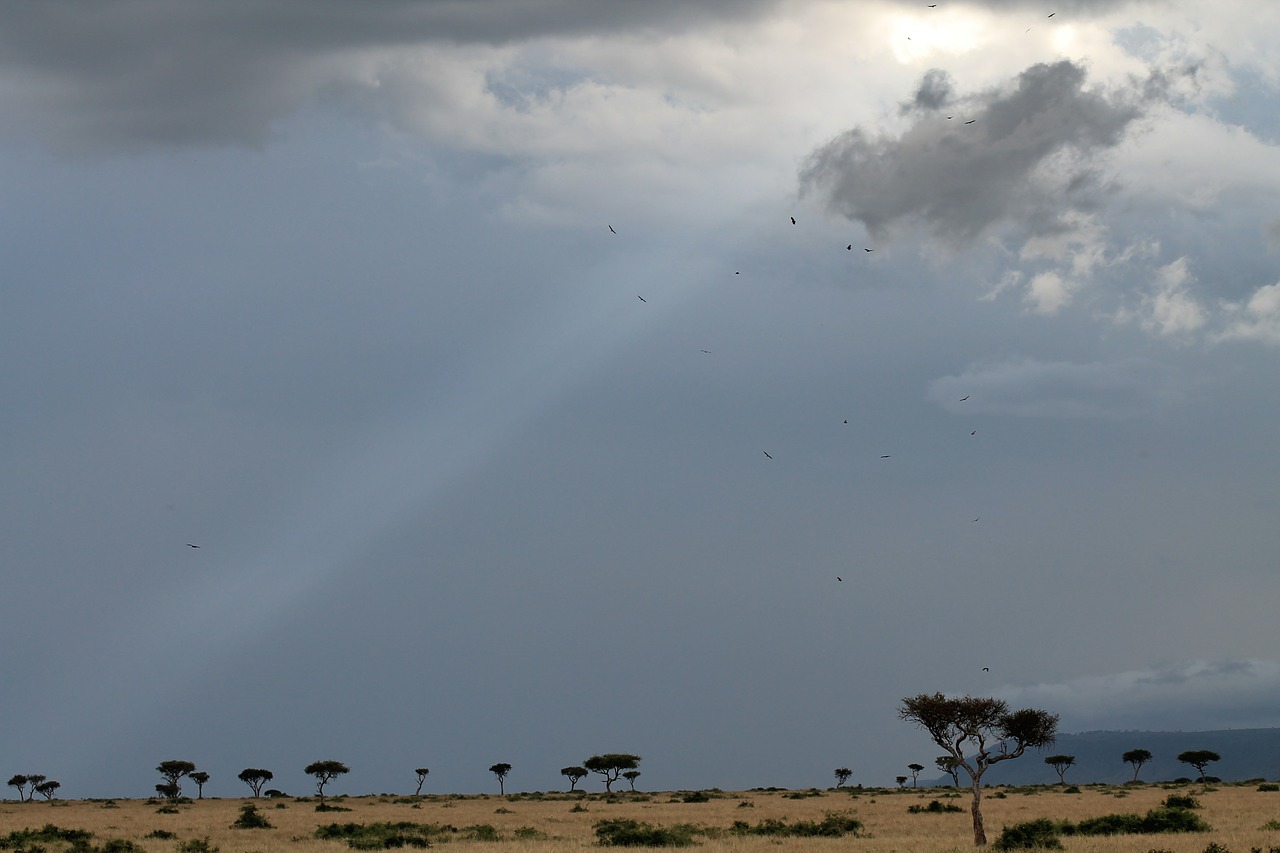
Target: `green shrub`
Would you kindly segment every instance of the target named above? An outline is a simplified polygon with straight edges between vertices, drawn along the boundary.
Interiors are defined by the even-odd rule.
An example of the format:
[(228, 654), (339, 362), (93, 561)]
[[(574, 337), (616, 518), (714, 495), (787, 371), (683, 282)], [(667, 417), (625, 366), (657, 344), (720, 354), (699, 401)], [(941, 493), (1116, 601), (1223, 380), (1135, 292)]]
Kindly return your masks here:
[(1262, 783), (1257, 786), (1257, 790), (1263, 792), (1280, 792), (1280, 784), (1272, 783)]
[(132, 841), (125, 839), (108, 839), (99, 849), (100, 853), (145, 853), (145, 849), (141, 846)]
[(315, 810), (317, 812), (349, 812), (353, 809), (346, 807), (333, 805), (322, 802), (316, 805)]
[(465, 827), (461, 830), (462, 837), (468, 840), (493, 842), (501, 840), (501, 836), (496, 828), (489, 824), (478, 824)]
[(175, 806), (169, 805), (165, 805), (156, 809), (156, 814), (177, 814), (181, 811)]
[(1095, 835), (1134, 834), (1149, 834), (1175, 832), (1203, 832), (1212, 829), (1205, 821), (1188, 809), (1172, 808), (1158, 808), (1149, 811), (1144, 817), (1134, 814), (1119, 814), (1105, 815), (1080, 821), (1068, 834)]
[(148, 838), (153, 838), (163, 840), (167, 840), (176, 838), (176, 833), (163, 829), (157, 829), (143, 837)]
[(361, 824), (352, 822), (343, 824), (334, 823), (319, 827), (314, 831), (317, 838), (345, 841), (353, 850), (373, 850), (407, 846), (421, 848), (430, 847), (433, 839), (445, 839), (459, 831), (451, 825), (433, 824), (424, 824), (402, 821)]
[(176, 844), (176, 849), (177, 853), (218, 853), (219, 849), (217, 846), (211, 844), (208, 837), (196, 838), (180, 841)]
[(957, 813), (965, 811), (962, 807), (950, 803), (944, 804), (937, 800), (931, 800), (926, 807), (919, 804), (914, 804), (908, 807), (908, 812), (913, 814), (924, 813)]
[(686, 803), (702, 803), (709, 802), (712, 798), (706, 793), (702, 791), (693, 791), (689, 792), (682, 792), (680, 795), (680, 801)]
[(1164, 808), (1171, 809), (1197, 809), (1202, 807), (1200, 802), (1194, 797), (1190, 795), (1185, 795), (1171, 794), (1164, 801)]
[(838, 837), (861, 830), (863, 823), (851, 815), (832, 812), (826, 814), (822, 821), (808, 821), (802, 820), (791, 823), (775, 818), (768, 818), (754, 825), (744, 821), (735, 821), (730, 830), (733, 834), (779, 837)]
[(92, 833), (86, 830), (76, 829), (62, 829), (51, 823), (47, 823), (41, 829), (25, 829), (15, 830), (0, 838), (0, 848), (23, 848), (32, 849), (32, 842), (66, 842), (70, 844), (76, 844), (87, 845), (92, 837)]
[(580, 813), (589, 811), (589, 809), (584, 806), (580, 803), (576, 803), (570, 811), (572, 813)]
[(1004, 827), (1000, 835), (992, 846), (996, 850), (1002, 851), (1032, 849), (1064, 849), (1059, 836), (1061, 825), (1045, 818)]
[(681, 824), (665, 827), (657, 826), (628, 818), (600, 820), (594, 825), (598, 843), (603, 846), (683, 847), (693, 845), (696, 828), (687, 824)]
[(232, 828), (246, 829), (267, 828), (271, 828), (272, 825), (266, 817), (259, 813), (255, 805), (251, 804), (243, 804), (240, 809), (240, 813), (237, 819), (232, 823)]
[(1266, 831), (1280, 831), (1280, 820), (1272, 819), (1262, 825), (1261, 830)]
[(519, 839), (534, 840), (545, 840), (548, 836), (543, 832), (532, 826), (522, 826), (515, 829), (513, 833), (515, 838)]
[(1063, 793), (1074, 794), (1081, 794), (1081, 789), (1075, 785), (1071, 785), (1063, 790)]

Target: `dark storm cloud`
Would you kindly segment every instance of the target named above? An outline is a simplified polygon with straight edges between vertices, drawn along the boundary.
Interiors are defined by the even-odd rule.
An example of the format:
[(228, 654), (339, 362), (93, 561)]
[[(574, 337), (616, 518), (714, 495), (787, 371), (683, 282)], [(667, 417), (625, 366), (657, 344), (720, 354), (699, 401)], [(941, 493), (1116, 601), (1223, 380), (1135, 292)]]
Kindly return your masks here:
[[(833, 211), (863, 224), (872, 235), (883, 236), (901, 222), (922, 221), (933, 234), (955, 244), (971, 240), (996, 224), (1016, 219), (1039, 233), (1054, 229), (1069, 210), (1093, 206), (1099, 182), (1090, 160), (1118, 144), (1132, 124), (1144, 114), (1147, 99), (1156, 100), (1164, 88), (1140, 83), (1112, 93), (1086, 87), (1086, 69), (1068, 59), (1051, 64), (1037, 64), (1020, 73), (1010, 86), (953, 100), (945, 73), (929, 71), (914, 98), (911, 124), (899, 137), (854, 127), (811, 154), (801, 172), (802, 187), (823, 197)], [(1048, 181), (1042, 173), (1051, 168), (1057, 179)]]
[(948, 73), (940, 69), (930, 69), (924, 76), (918, 89), (910, 102), (903, 104), (902, 112), (906, 113), (915, 110), (936, 110), (945, 106), (950, 100), (953, 94), (954, 87), (952, 78)]
[(501, 44), (535, 37), (637, 30), (676, 31), (718, 20), (749, 18), (776, 4), (774, 0), (724, 0), (694, 5), (667, 0), (639, 3), (622, 0), (394, 0), (364, 4), (327, 0), (229, 0), (217, 3), (109, 0), (99, 3), (5, 3), (0, 44), (0, 102), (9, 118), (10, 133), (34, 131), (60, 149), (85, 150), (209, 144), (260, 144), (269, 137), (272, 122), (300, 108), (337, 79), (330, 62), (345, 52), (417, 44)]

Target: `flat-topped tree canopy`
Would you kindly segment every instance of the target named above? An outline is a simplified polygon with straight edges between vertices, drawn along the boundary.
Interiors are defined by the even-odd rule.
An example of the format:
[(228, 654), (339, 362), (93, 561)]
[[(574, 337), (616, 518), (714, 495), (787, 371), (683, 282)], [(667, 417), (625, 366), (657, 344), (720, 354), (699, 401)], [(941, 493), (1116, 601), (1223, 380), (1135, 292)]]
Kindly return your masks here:
[(590, 771), (604, 776), (606, 784), (606, 792), (611, 792), (611, 784), (619, 778), (624, 771), (636, 769), (642, 758), (638, 755), (622, 753), (609, 753), (593, 756), (583, 762), (583, 766)]

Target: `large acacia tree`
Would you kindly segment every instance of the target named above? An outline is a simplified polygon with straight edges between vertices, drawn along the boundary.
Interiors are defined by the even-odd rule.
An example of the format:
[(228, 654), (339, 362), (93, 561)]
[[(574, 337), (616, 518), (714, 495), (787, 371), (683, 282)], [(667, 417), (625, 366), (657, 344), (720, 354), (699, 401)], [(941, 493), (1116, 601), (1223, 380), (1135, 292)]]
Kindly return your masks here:
[(184, 760), (167, 760), (158, 765), (156, 769), (166, 781), (156, 787), (156, 790), (171, 799), (176, 800), (181, 796), (180, 779), (185, 776), (189, 776), (196, 771), (195, 763)]
[(324, 803), (324, 786), (338, 776), (349, 772), (349, 768), (341, 762), (334, 760), (324, 760), (311, 763), (304, 768), (304, 773), (313, 776), (317, 782), (317, 794), (322, 806)]
[(606, 792), (611, 793), (611, 782), (618, 780), (623, 772), (629, 770), (635, 770), (642, 759), (639, 755), (616, 753), (605, 754), (592, 756), (583, 762), (583, 766), (589, 771), (603, 775), (606, 783)]
[(1051, 745), (1056, 739), (1058, 716), (1042, 710), (1029, 708), (1010, 712), (1004, 699), (967, 696), (951, 698), (939, 693), (904, 698), (898, 710), (900, 719), (913, 723), (927, 731), (935, 743), (954, 759), (956, 767), (964, 770), (970, 778), (973, 798), (971, 808), (975, 845), (983, 847), (987, 842), (981, 810), (981, 778), (992, 764), (1020, 757), (1029, 746), (1039, 748)]
[(1133, 782), (1138, 782), (1138, 774), (1143, 765), (1150, 761), (1153, 757), (1151, 752), (1145, 749), (1140, 748), (1125, 752), (1122, 756), (1123, 761), (1133, 766), (1134, 770)]
[(255, 798), (260, 797), (262, 785), (273, 779), (273, 773), (269, 770), (258, 768), (246, 768), (239, 773), (237, 778), (249, 785)]
[(1219, 761), (1221, 757), (1218, 753), (1208, 750), (1189, 750), (1179, 754), (1177, 760), (1195, 767), (1200, 775), (1200, 781), (1202, 785), (1206, 783), (1205, 774), (1206, 765), (1212, 762)]

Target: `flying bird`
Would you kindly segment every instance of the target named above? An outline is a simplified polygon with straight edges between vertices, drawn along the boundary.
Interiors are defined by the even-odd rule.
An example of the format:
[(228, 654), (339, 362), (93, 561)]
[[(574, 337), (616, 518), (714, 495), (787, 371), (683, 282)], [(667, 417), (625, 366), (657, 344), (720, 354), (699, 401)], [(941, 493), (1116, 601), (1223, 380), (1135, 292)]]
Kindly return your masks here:
[(983, 666), (982, 671), (987, 672), (989, 672), (989, 667), (984, 667)]
[(1046, 17), (1050, 18), (1055, 17), (1053, 16), (1057, 13), (1055, 12), (1056, 13), (1051, 13)]
[(879, 457), (882, 459), (886, 459), (891, 458), (891, 455), (883, 455)]
[(839, 576), (837, 576), (837, 581), (838, 581), (842, 582), (842, 578)]
[(611, 225), (608, 226), (611, 233), (615, 234), (617, 233)]
[(772, 459), (774, 458), (766, 451), (762, 451), (767, 458)]
[(848, 420), (846, 418), (844, 421), (844, 424), (848, 424)]
[(851, 251), (852, 247), (851, 243), (847, 246), (847, 250)]
[(976, 430), (972, 431), (971, 432), (971, 436), (977, 435), (976, 434)]
[(703, 349), (700, 351), (705, 354), (709, 354), (712, 352), (711, 351)]
[(200, 547), (199, 545), (191, 544), (192, 543), (187, 543), (187, 547), (195, 549), (199, 549)]
[(979, 521), (981, 517), (980, 517), (973, 519), (974, 524), (975, 523)]
[(869, 253), (874, 251), (873, 249), (869, 248), (864, 248), (864, 252), (865, 252)]
[(969, 125), (970, 125), (976, 122), (976, 118), (975, 120), (969, 120), (964, 122), (964, 124)]
[(794, 217), (790, 217), (791, 223), (791, 224), (796, 225), (796, 220)]
[(959, 399), (960, 402), (967, 401), (971, 395), (967, 395), (964, 397)]
[(642, 296), (637, 295), (637, 298), (641, 300), (640, 301), (647, 303), (647, 299), (646, 301)]

